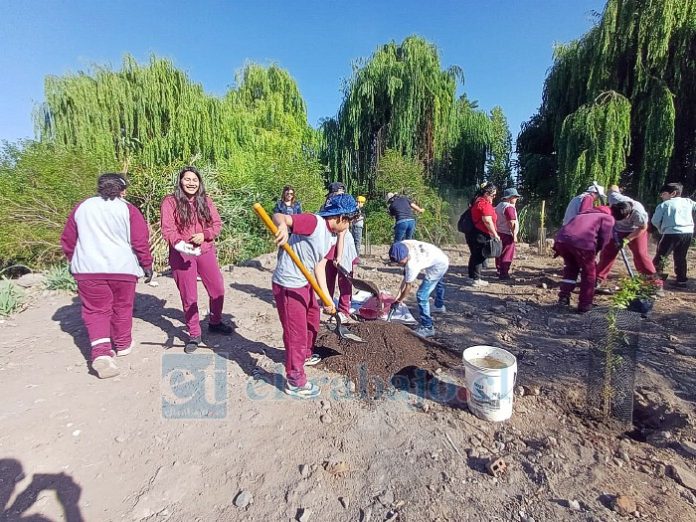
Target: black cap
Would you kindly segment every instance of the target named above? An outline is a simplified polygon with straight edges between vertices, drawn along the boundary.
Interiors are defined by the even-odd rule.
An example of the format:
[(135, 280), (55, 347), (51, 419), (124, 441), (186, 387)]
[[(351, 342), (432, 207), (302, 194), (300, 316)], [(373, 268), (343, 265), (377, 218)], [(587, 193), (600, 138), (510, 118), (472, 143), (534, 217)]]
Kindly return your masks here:
[(345, 185), (341, 182), (333, 182), (328, 185), (328, 190), (330, 194), (338, 192), (340, 190), (344, 190), (345, 192)]

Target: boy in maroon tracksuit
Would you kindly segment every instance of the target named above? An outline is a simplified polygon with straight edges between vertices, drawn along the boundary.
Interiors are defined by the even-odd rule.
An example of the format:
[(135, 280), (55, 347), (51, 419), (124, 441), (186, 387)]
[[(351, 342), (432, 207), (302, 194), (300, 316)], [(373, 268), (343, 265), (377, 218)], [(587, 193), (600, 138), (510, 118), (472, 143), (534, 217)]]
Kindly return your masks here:
[(559, 294), (559, 305), (569, 305), (571, 293), (575, 287), (578, 274), (580, 274), (580, 294), (578, 308), (579, 314), (591, 310), (595, 291), (596, 275), (596, 256), (612, 239), (614, 220), (608, 207), (603, 206), (581, 212), (559, 230), (555, 238), (554, 251), (564, 259), (563, 279), (561, 283)]
[[(273, 294), (283, 331), (283, 342), (285, 350), (285, 367), (287, 380), (284, 391), (288, 395), (300, 398), (314, 398), (320, 394), (320, 388), (306, 379), (304, 367), (317, 364), (321, 359), (313, 351), (319, 327), (320, 313), (316, 297), (310, 284), (285, 251), (280, 248), (276, 267), (272, 280)], [(315, 214), (300, 214), (296, 215), (274, 214), (273, 220), (278, 227), (276, 242), (279, 246), (287, 242), (309, 272), (313, 274), (323, 293), (329, 294), (326, 281), (326, 265), (328, 260), (334, 259), (337, 235), (347, 230), (359, 211), (354, 197), (344, 194), (330, 196), (322, 210)], [(323, 310), (328, 314), (334, 314), (337, 310), (332, 306)]]
[(145, 275), (146, 281), (152, 278), (152, 258), (149, 247), (149, 231), (144, 218), (138, 209), (124, 199), (127, 183), (122, 174), (108, 173), (100, 176), (98, 182), (98, 196), (90, 198), (77, 205), (70, 214), (61, 237), (61, 246), (70, 263), (70, 270), (77, 282), (82, 309), (82, 317), (90, 339), (92, 368), (101, 379), (117, 376), (120, 371), (112, 358), (127, 355), (133, 350), (132, 329), (132, 318), (136, 284), (138, 277)]

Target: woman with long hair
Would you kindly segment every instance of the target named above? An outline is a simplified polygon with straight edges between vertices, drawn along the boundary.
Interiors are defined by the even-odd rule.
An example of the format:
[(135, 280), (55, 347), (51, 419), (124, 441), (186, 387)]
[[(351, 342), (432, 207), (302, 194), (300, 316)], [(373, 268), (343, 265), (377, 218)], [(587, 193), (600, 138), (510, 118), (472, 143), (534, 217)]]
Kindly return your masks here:
[(290, 185), (286, 185), (283, 189), (281, 199), (278, 200), (273, 212), (274, 214), (279, 213), (289, 215), (294, 215), (302, 213), (302, 208), (300, 202), (297, 201), (294, 188)]
[(117, 376), (120, 372), (114, 361), (114, 356), (127, 356), (134, 347), (132, 336), (132, 321), (136, 282), (138, 278), (144, 275), (147, 283), (152, 277), (152, 258), (149, 247), (149, 231), (146, 221), (138, 209), (124, 199), (128, 182), (122, 174), (107, 173), (100, 176), (97, 183), (97, 196), (89, 198), (76, 206), (69, 217), (61, 237), (61, 246), (70, 264), (70, 270), (77, 282), (83, 320), (90, 340), (92, 369), (102, 379)]
[(487, 183), (478, 190), (471, 206), (471, 215), (475, 230), (465, 237), (470, 250), (470, 255), (468, 265), (468, 273), (471, 285), (476, 287), (487, 286), (488, 282), (481, 278), (481, 270), (486, 257), (484, 250), (492, 238), (501, 241), (496, 228), (496, 212), (492, 204), (497, 192), (496, 186), (491, 183)]
[(202, 178), (198, 170), (190, 166), (186, 166), (179, 172), (177, 185), (173, 194), (166, 196), (161, 205), (161, 225), (162, 235), (169, 245), (169, 261), (173, 276), (180, 293), (189, 339), (185, 347), (185, 353), (193, 353), (202, 341), (199, 319), (197, 277), (199, 276), (210, 298), (208, 332), (228, 335), (232, 333), (234, 327), (222, 322), (222, 312), (224, 300), (224, 280), (217, 261), (214, 239), (219, 235), (222, 225), (219, 214), (211, 198), (207, 196)]

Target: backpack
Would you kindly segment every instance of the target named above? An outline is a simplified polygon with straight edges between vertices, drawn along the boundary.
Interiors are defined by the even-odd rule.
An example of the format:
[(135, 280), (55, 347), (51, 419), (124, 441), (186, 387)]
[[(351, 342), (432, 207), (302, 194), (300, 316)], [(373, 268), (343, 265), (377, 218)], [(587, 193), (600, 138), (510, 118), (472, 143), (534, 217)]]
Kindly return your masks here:
[(458, 231), (468, 235), (474, 232), (475, 228), (471, 213), (471, 206), (466, 211), (462, 213), (459, 219), (457, 226)]

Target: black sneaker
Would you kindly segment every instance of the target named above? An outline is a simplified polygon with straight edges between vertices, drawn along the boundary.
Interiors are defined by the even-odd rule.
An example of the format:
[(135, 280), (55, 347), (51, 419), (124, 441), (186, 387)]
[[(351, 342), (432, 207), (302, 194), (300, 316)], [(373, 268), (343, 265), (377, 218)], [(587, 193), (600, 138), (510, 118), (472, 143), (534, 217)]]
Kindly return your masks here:
[(231, 325), (222, 322), (215, 324), (208, 324), (208, 331), (211, 333), (217, 333), (225, 335), (229, 335), (233, 333), (234, 329)]
[(198, 348), (202, 341), (200, 337), (194, 337), (196, 338), (191, 338), (186, 344), (184, 348), (184, 352), (188, 354), (191, 354), (195, 352)]

